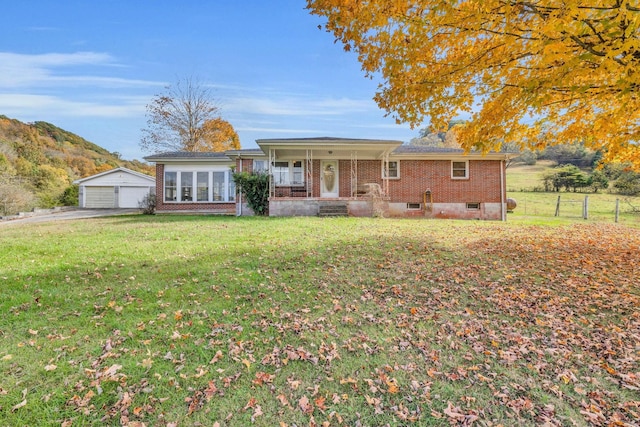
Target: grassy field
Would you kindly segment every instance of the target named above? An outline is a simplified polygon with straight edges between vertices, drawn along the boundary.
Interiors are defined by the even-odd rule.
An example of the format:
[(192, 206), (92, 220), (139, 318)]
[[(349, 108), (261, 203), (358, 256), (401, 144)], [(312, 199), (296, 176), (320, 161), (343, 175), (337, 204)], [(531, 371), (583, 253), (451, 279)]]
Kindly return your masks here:
[(535, 165), (527, 165), (520, 163), (510, 165), (507, 169), (507, 192), (529, 192), (533, 191), (535, 187), (543, 187), (542, 175), (557, 165), (554, 161), (542, 160), (541, 161), (537, 161)]
[[(618, 206), (618, 223), (634, 226), (640, 226), (640, 197), (632, 197), (609, 193), (607, 191), (596, 193), (548, 192), (533, 191), (535, 187), (543, 188), (541, 176), (555, 166), (555, 163), (548, 161), (539, 161), (534, 165), (512, 164), (507, 170), (507, 195), (517, 201), (517, 208), (507, 216), (510, 221), (518, 221), (536, 219), (544, 223), (555, 222), (572, 222), (583, 217), (583, 205), (586, 196), (588, 200), (588, 220), (615, 223), (616, 202)], [(554, 218), (557, 202), (560, 195), (560, 213), (558, 217)]]
[(546, 226), (523, 218), (505, 223), (475, 221), (293, 218), (289, 219), (138, 215), (43, 224), (0, 225), (0, 370), (0, 425), (246, 426), (522, 425), (635, 425), (640, 417), (640, 311), (637, 258), (640, 247), (639, 230), (624, 225), (567, 220)]

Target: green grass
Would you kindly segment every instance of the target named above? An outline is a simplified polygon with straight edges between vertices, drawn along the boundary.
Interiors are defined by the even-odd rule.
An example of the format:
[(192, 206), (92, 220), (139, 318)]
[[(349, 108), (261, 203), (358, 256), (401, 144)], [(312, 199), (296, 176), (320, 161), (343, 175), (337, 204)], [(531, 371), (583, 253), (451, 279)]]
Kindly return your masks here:
[(494, 222), (366, 219), (272, 218), (239, 218), (159, 215), (118, 217), (43, 224), (0, 226), (0, 337), (0, 425), (125, 425), (136, 422), (152, 425), (289, 425), (445, 425), (477, 419), (487, 425), (536, 425), (545, 422), (586, 424), (590, 413), (608, 420), (632, 420), (638, 409), (638, 354), (634, 343), (640, 327), (636, 309), (640, 300), (634, 263), (640, 243), (637, 229), (592, 222), (539, 225), (534, 221)]

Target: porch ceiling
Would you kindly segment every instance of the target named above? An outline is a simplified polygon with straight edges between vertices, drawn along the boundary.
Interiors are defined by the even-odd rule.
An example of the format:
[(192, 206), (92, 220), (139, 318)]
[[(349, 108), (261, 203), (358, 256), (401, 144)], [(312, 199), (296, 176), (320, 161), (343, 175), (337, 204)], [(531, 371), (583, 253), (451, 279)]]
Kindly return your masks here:
[(313, 159), (350, 159), (354, 152), (358, 159), (380, 159), (402, 144), (402, 141), (359, 139), (330, 138), (305, 138), (301, 139), (264, 139), (255, 141), (266, 154), (272, 149), (276, 158), (289, 159), (298, 159), (307, 157), (307, 152), (310, 151)]

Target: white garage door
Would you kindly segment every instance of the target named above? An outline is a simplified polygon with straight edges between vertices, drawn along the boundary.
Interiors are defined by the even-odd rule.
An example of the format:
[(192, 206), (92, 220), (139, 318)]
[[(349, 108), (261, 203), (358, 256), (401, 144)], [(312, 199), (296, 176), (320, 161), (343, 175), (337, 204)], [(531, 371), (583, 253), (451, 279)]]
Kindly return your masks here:
[(107, 187), (86, 187), (85, 202), (85, 208), (114, 208), (115, 206), (114, 187), (111, 186)]
[(149, 192), (149, 187), (120, 187), (120, 201), (119, 208), (138, 208), (140, 203), (143, 199)]

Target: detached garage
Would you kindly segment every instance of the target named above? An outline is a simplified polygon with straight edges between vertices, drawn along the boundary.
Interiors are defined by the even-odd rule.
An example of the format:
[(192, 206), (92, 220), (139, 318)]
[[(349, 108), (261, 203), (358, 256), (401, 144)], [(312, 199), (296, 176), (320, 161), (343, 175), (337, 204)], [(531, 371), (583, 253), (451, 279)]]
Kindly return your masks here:
[(156, 178), (121, 167), (115, 169), (75, 181), (73, 182), (79, 185), (79, 206), (85, 208), (138, 208), (140, 203), (147, 194), (155, 192), (155, 179)]

